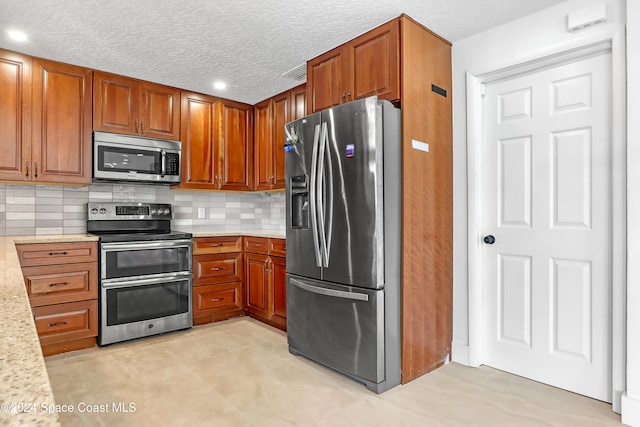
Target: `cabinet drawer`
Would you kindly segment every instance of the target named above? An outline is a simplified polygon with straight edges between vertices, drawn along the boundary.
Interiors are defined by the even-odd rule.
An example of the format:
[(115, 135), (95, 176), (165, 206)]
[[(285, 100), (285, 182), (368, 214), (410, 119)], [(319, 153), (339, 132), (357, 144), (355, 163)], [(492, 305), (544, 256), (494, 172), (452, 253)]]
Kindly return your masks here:
[(244, 246), (245, 252), (255, 253), (267, 255), (269, 247), (267, 238), (251, 237), (245, 237), (244, 242), (245, 242)]
[(92, 263), (66, 264), (59, 265), (32, 267), (26, 267), (22, 269), (27, 291), (32, 306), (38, 306), (92, 299), (96, 299), (98, 294), (97, 261)]
[(286, 239), (281, 239), (269, 238), (268, 247), (269, 245), (269, 255), (284, 257), (286, 257)]
[(194, 317), (205, 313), (222, 312), (241, 310), (243, 305), (242, 300), (242, 289), (241, 282), (234, 282), (220, 285), (210, 285), (200, 286), (193, 288), (193, 299)]
[(193, 257), (193, 285), (196, 286), (204, 284), (222, 283), (234, 281), (242, 280), (242, 253), (226, 253), (228, 254), (197, 255)]
[(42, 345), (51, 344), (64, 341), (76, 340), (82, 338), (97, 336), (98, 330), (97, 320), (98, 318), (98, 305), (97, 300), (93, 300), (36, 307), (32, 309), (34, 316), (37, 331)]
[(18, 244), (16, 246), (21, 266), (24, 267), (28, 266), (49, 265), (72, 263), (79, 263), (97, 261), (97, 242), (75, 242), (71, 243), (54, 243)]
[(242, 236), (222, 236), (220, 237), (198, 237), (193, 240), (193, 255), (208, 254), (226, 253), (235, 252), (242, 252)]

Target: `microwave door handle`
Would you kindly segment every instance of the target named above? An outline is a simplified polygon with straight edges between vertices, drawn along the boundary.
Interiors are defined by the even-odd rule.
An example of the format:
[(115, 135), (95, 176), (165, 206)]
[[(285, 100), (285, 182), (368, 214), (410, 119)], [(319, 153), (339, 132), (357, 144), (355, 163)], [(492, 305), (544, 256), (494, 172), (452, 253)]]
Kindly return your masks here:
[(161, 176), (164, 176), (166, 173), (166, 152), (165, 150), (161, 150)]

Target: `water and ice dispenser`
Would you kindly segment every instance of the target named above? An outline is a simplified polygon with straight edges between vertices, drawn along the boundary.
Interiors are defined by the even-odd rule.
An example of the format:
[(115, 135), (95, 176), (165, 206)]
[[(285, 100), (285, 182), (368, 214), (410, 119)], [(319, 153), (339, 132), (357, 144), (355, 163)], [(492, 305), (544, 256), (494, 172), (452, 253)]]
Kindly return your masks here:
[(309, 225), (309, 199), (308, 178), (307, 174), (298, 176), (291, 177), (290, 187), (291, 207), (291, 228), (296, 229), (308, 229)]

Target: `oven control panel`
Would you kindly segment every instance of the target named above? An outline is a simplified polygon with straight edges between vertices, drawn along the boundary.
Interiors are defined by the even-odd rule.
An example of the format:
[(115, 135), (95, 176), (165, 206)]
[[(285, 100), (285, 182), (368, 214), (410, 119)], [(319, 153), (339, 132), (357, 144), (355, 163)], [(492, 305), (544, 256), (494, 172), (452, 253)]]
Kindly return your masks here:
[(172, 217), (172, 208), (171, 204), (141, 203), (121, 203), (115, 202), (111, 203), (87, 203), (87, 220), (120, 220), (143, 219), (157, 219), (170, 220)]

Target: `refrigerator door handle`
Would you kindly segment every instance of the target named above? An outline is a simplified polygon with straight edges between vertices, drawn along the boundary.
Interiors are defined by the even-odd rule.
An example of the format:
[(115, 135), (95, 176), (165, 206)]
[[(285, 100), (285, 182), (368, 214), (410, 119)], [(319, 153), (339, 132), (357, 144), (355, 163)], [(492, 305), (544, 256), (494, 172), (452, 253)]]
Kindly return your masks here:
[(317, 164), (319, 147), (320, 125), (316, 125), (315, 128), (312, 154), (310, 182), (310, 206), (311, 226), (314, 243), (314, 249), (317, 267), (322, 267), (322, 257), (319, 245), (318, 229), (316, 197), (317, 169)]
[(348, 292), (314, 286), (304, 283), (298, 280), (291, 278), (290, 283), (296, 286), (307, 291), (322, 295), (330, 296), (339, 298), (344, 299), (348, 299), (360, 301), (368, 301), (370, 297), (366, 294), (355, 292)]
[(333, 204), (334, 200), (333, 195), (333, 167), (331, 157), (331, 149), (329, 141), (329, 133), (326, 122), (325, 124), (325, 143), (327, 159), (327, 199), (329, 205), (327, 211), (326, 244), (325, 251), (326, 255), (325, 262), (325, 267), (328, 267), (331, 246), (332, 234), (333, 212)]
[(322, 125), (320, 137), (319, 158), (318, 156), (317, 186), (316, 190), (317, 204), (318, 228), (320, 240), (320, 245), (322, 257), (322, 267), (328, 267), (328, 257), (325, 230), (325, 223), (324, 186), (324, 166), (325, 152), (327, 145), (326, 143), (328, 138), (327, 133), (327, 126), (326, 122), (322, 122)]

